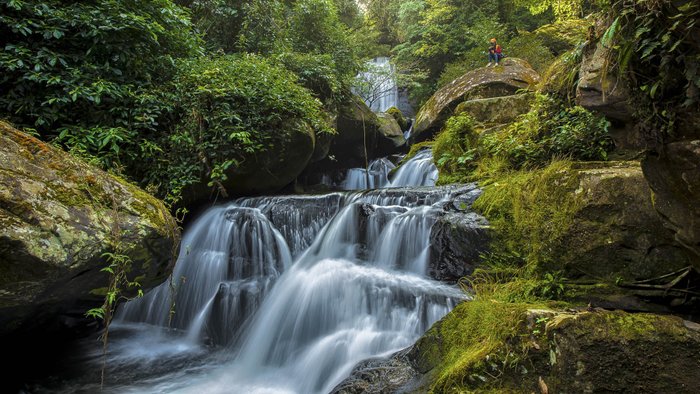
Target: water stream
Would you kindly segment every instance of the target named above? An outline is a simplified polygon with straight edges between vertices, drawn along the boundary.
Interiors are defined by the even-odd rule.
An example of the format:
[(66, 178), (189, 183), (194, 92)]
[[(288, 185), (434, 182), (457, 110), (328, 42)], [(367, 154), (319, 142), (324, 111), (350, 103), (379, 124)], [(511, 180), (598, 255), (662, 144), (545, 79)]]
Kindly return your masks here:
[[(361, 192), (339, 192), (322, 195), (245, 198), (208, 210), (186, 231), (172, 280), (150, 291), (143, 298), (126, 303), (118, 312), (112, 331), (105, 392), (129, 393), (327, 393), (343, 380), (357, 363), (367, 358), (389, 355), (414, 343), (418, 337), (466, 296), (454, 286), (429, 279), (431, 226), (457, 196), (477, 195), (475, 186), (420, 187), (416, 185), (435, 185), (436, 170), (428, 165), (430, 152), (420, 153), (395, 173), (391, 182), (381, 177), (373, 187), (392, 187)], [(63, 384), (57, 392), (94, 392), (100, 379), (90, 374)], [(80, 362), (93, 366), (99, 363), (99, 348), (92, 343)], [(401, 183), (415, 186), (400, 188)]]

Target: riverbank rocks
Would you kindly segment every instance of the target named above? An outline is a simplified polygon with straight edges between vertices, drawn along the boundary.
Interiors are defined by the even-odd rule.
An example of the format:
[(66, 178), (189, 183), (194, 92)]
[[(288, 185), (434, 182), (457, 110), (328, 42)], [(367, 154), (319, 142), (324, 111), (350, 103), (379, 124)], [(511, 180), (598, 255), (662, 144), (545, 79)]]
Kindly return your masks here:
[(406, 381), (404, 392), (452, 392), (456, 391), (529, 393), (533, 392), (572, 393), (619, 392), (652, 393), (696, 393), (700, 388), (700, 325), (673, 316), (605, 310), (597, 308), (561, 310), (544, 308), (526, 304), (495, 304), (490, 308), (486, 299), (476, 302), (464, 302), (429, 330), (406, 355), (416, 373), (412, 379)]
[(472, 99), (500, 97), (516, 94), (520, 89), (529, 89), (538, 83), (540, 78), (538, 73), (525, 61), (517, 58), (506, 58), (501, 62), (501, 66), (480, 68), (469, 72), (438, 90), (423, 106), (417, 115), (410, 139), (411, 143), (419, 142), (430, 138), (441, 128), (444, 123), (453, 113), (458, 104), (464, 101)]
[(110, 276), (101, 270), (108, 265), (104, 253), (115, 252), (113, 245), (118, 245), (116, 252), (130, 258), (132, 269), (128, 277), (139, 282), (144, 290), (162, 282), (171, 272), (171, 254), (179, 236), (174, 220), (161, 202), (128, 182), (93, 167), (59, 149), (21, 132), (0, 121), (0, 328), (0, 337), (18, 329), (28, 333), (34, 327), (41, 327), (43, 334), (62, 325), (66, 314), (81, 318), (87, 309), (101, 305)]

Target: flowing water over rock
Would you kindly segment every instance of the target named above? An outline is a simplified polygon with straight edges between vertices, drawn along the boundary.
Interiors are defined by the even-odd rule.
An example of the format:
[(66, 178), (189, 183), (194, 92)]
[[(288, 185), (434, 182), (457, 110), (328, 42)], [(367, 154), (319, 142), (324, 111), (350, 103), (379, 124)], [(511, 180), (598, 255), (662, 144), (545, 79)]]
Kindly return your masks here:
[(434, 186), (438, 177), (438, 168), (432, 163), (432, 150), (424, 150), (419, 152), (413, 157), (401, 166), (392, 175), (391, 172), (397, 168), (392, 162), (385, 158), (376, 159), (370, 163), (367, 170), (363, 168), (355, 168), (348, 170), (344, 181), (340, 187), (344, 190), (358, 190), (393, 187), (418, 186)]
[[(460, 212), (454, 207), (472, 203), (479, 191), (473, 184), (468, 186), (393, 188), (363, 192), (341, 192), (315, 196), (288, 196), (248, 198), (210, 209), (186, 232), (172, 280), (120, 308), (112, 330), (105, 392), (260, 393), (327, 393), (343, 380), (357, 363), (368, 358), (386, 356), (413, 344), (417, 338), (465, 297), (457, 287), (430, 279), (431, 229), (439, 218)], [(96, 375), (90, 374), (63, 385), (57, 392), (92, 392), (100, 380)], [(93, 345), (83, 361), (99, 372), (99, 349)]]

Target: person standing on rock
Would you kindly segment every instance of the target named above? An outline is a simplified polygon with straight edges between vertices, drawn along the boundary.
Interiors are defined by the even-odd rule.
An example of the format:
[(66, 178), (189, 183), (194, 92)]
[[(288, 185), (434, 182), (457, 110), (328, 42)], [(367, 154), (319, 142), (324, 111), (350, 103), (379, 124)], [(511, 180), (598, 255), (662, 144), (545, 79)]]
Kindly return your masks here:
[(495, 64), (497, 66), (499, 65), (499, 61), (500, 53), (497, 52), (501, 51), (501, 49), (497, 42), (496, 38), (491, 38), (490, 43), (488, 50), (488, 55), (489, 63), (487, 64), (487, 68)]

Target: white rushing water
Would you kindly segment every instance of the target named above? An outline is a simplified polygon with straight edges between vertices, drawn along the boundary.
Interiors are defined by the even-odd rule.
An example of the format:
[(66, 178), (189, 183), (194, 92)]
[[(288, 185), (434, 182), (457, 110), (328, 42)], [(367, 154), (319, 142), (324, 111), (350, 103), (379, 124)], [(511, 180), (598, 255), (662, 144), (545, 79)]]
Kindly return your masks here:
[[(171, 285), (168, 281), (141, 298), (127, 303), (117, 313), (108, 363), (106, 392), (143, 393), (328, 393), (349, 374), (356, 363), (371, 357), (387, 356), (412, 344), (433, 324), (465, 297), (458, 288), (428, 278), (431, 227), (455, 195), (475, 192), (475, 186), (407, 189), (400, 188), (351, 193), (345, 192), (314, 196), (291, 196), (247, 198), (208, 210), (186, 231)], [(430, 180), (422, 151), (404, 176), (399, 169), (396, 177), (406, 183)], [(73, 382), (59, 392), (91, 392), (96, 386)]]
[(428, 149), (419, 152), (395, 171), (390, 178), (390, 173), (397, 168), (390, 161), (385, 158), (378, 159), (371, 162), (366, 171), (364, 168), (354, 168), (347, 171), (345, 179), (340, 186), (344, 190), (361, 190), (379, 188), (404, 187), (413, 186), (434, 186), (438, 178), (438, 170), (432, 159), (432, 151)]

